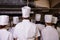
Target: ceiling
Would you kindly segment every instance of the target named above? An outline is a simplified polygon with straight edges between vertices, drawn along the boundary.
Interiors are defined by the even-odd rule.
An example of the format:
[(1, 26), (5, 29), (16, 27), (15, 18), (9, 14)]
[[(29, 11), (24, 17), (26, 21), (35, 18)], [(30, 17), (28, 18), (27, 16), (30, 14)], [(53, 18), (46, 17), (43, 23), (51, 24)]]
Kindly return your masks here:
[(52, 7), (57, 8), (59, 8), (60, 6), (60, 0), (49, 0), (51, 9)]
[[(13, 5), (11, 6), (19, 5), (16, 7), (26, 5), (26, 1), (28, 0), (0, 0), (0, 4), (1, 6), (4, 5), (4, 6), (7, 5)], [(60, 8), (60, 0), (48, 0), (50, 5), (50, 8)], [(34, 1), (34, 0), (29, 0), (30, 2), (30, 6), (34, 6), (35, 5), (31, 5), (35, 3), (33, 3)], [(37, 0), (35, 0), (35, 1), (36, 1)]]
[[(25, 6), (26, 5), (26, 0), (23, 0), (21, 1), (21, 0), (0, 0), (0, 12), (4, 14), (5, 12), (2, 11), (20, 11), (22, 6)], [(50, 12), (51, 13), (53, 11), (53, 13), (59, 13), (59, 11), (60, 11), (59, 8), (60, 8), (60, 0), (48, 0), (50, 5), (50, 8), (48, 9), (47, 8), (36, 8), (34, 7), (35, 5), (34, 5), (34, 0), (31, 0), (31, 1), (29, 0), (30, 2), (29, 6), (31, 6), (32, 7), (32, 10), (36, 11), (35, 10), (38, 11), (39, 10), (39, 12), (41, 11), (41, 12)], [(37, 10), (37, 9), (39, 9)], [(51, 10), (53, 10), (51, 11)], [(15, 13), (15, 12), (14, 13)]]

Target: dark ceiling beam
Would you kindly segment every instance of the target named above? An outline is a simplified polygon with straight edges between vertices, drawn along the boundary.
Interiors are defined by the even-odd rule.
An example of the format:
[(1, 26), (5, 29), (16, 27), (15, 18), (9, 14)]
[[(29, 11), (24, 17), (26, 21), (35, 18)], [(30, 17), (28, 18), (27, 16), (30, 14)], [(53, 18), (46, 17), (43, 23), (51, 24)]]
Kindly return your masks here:
[(51, 0), (47, 0), (49, 1), (50, 9), (51, 7)]
[(59, 3), (52, 8), (60, 8), (60, 3)]
[(50, 0), (51, 2), (51, 8), (55, 6), (60, 3), (60, 0)]

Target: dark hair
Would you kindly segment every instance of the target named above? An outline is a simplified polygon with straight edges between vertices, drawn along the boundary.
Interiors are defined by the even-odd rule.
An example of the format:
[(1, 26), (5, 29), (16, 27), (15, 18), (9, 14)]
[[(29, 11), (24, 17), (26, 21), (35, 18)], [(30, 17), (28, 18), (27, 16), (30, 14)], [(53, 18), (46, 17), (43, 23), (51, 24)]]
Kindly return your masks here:
[(27, 18), (22, 18), (25, 19), (29, 19), (29, 17)]
[(47, 23), (45, 24), (52, 25), (52, 23), (51, 23)]
[(5, 25), (0, 25), (0, 29), (5, 28), (7, 26)]
[(16, 25), (17, 24), (13, 24), (12, 27), (15, 27)]

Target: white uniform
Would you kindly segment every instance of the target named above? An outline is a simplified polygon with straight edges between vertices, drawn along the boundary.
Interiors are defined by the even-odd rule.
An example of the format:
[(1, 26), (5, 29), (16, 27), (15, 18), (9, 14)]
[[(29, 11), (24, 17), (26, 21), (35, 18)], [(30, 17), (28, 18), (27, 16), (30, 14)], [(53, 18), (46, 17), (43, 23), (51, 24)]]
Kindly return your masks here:
[[(34, 40), (36, 36), (37, 37), (40, 36), (40, 35), (37, 28), (35, 24), (30, 22), (29, 20), (25, 19), (20, 23), (18, 23), (15, 27), (14, 34), (14, 38), (17, 38), (17, 40)], [(31, 8), (27, 6), (24, 6), (22, 9), (22, 17), (24, 18), (28, 18), (30, 15)]]
[(13, 40), (13, 38), (12, 34), (5, 29), (0, 29), (0, 40)]
[[(2, 28), (1, 30), (0, 28), (0, 40), (13, 40), (13, 37), (11, 33), (6, 30), (7, 29)], [(5, 26), (3, 25), (8, 25), (9, 20), (9, 16), (5, 15), (0, 15), (0, 25)]]
[(41, 36), (40, 40), (42, 40), (42, 35), (41, 31), (45, 28), (45, 25), (41, 24), (36, 24), (38, 28), (38, 29), (40, 32)]
[(42, 31), (45, 27), (45, 25), (41, 24), (36, 24), (39, 30)]
[(35, 24), (30, 22), (29, 20), (23, 20), (22, 22), (16, 25), (14, 32), (14, 38), (18, 38), (18, 40), (34, 40), (36, 36), (37, 37), (40, 36), (38, 29), (37, 29)]
[[(38, 28), (40, 31), (45, 28), (45, 25), (41, 24), (36, 24)], [(41, 19), (41, 14), (36, 14), (35, 16), (35, 20), (38, 21), (42, 20)]]
[(8, 31), (12, 33), (13, 35), (14, 29), (16, 27), (12, 27), (11, 29), (10, 27)]
[[(45, 27), (42, 31), (42, 37), (43, 39), (41, 40), (59, 40), (59, 36), (57, 31), (53, 26), (47, 25), (46, 28)], [(52, 23), (52, 17), (54, 16), (50, 15), (45, 15), (45, 22), (48, 23)]]
[[(58, 20), (58, 18), (53, 16), (53, 23), (56, 24)], [(57, 30), (60, 38), (60, 27), (57, 27)]]
[(42, 30), (42, 36), (43, 40), (59, 40), (59, 36), (57, 30), (51, 26), (46, 26), (46, 28)]
[[(18, 24), (19, 22), (19, 18), (20, 17), (16, 16), (14, 17), (13, 18), (13, 24)], [(13, 35), (14, 29), (16, 27), (12, 27), (11, 29), (10, 27), (8, 31), (12, 33)]]
[[(45, 27), (45, 25), (41, 24), (36, 24), (37, 27), (40, 32), (41, 35), (42, 33), (41, 32)], [(42, 20), (41, 19), (41, 14), (36, 14), (35, 16), (35, 20), (38, 21)], [(40, 39), (42, 40), (42, 34)]]

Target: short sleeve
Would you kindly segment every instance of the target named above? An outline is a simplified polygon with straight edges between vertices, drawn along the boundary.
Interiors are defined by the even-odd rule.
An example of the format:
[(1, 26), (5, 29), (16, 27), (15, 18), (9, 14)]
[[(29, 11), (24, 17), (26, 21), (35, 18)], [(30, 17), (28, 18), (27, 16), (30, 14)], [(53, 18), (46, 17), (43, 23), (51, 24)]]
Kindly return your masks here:
[(13, 36), (10, 32), (9, 37), (8, 39), (10, 40), (13, 40)]
[(17, 31), (18, 30), (14, 29), (13, 36), (13, 38), (17, 38)]
[(16, 25), (14, 29), (13, 36), (13, 38), (17, 38), (17, 29), (18, 25)]
[(40, 35), (40, 33), (37, 27), (36, 28), (36, 37), (39, 37)]

